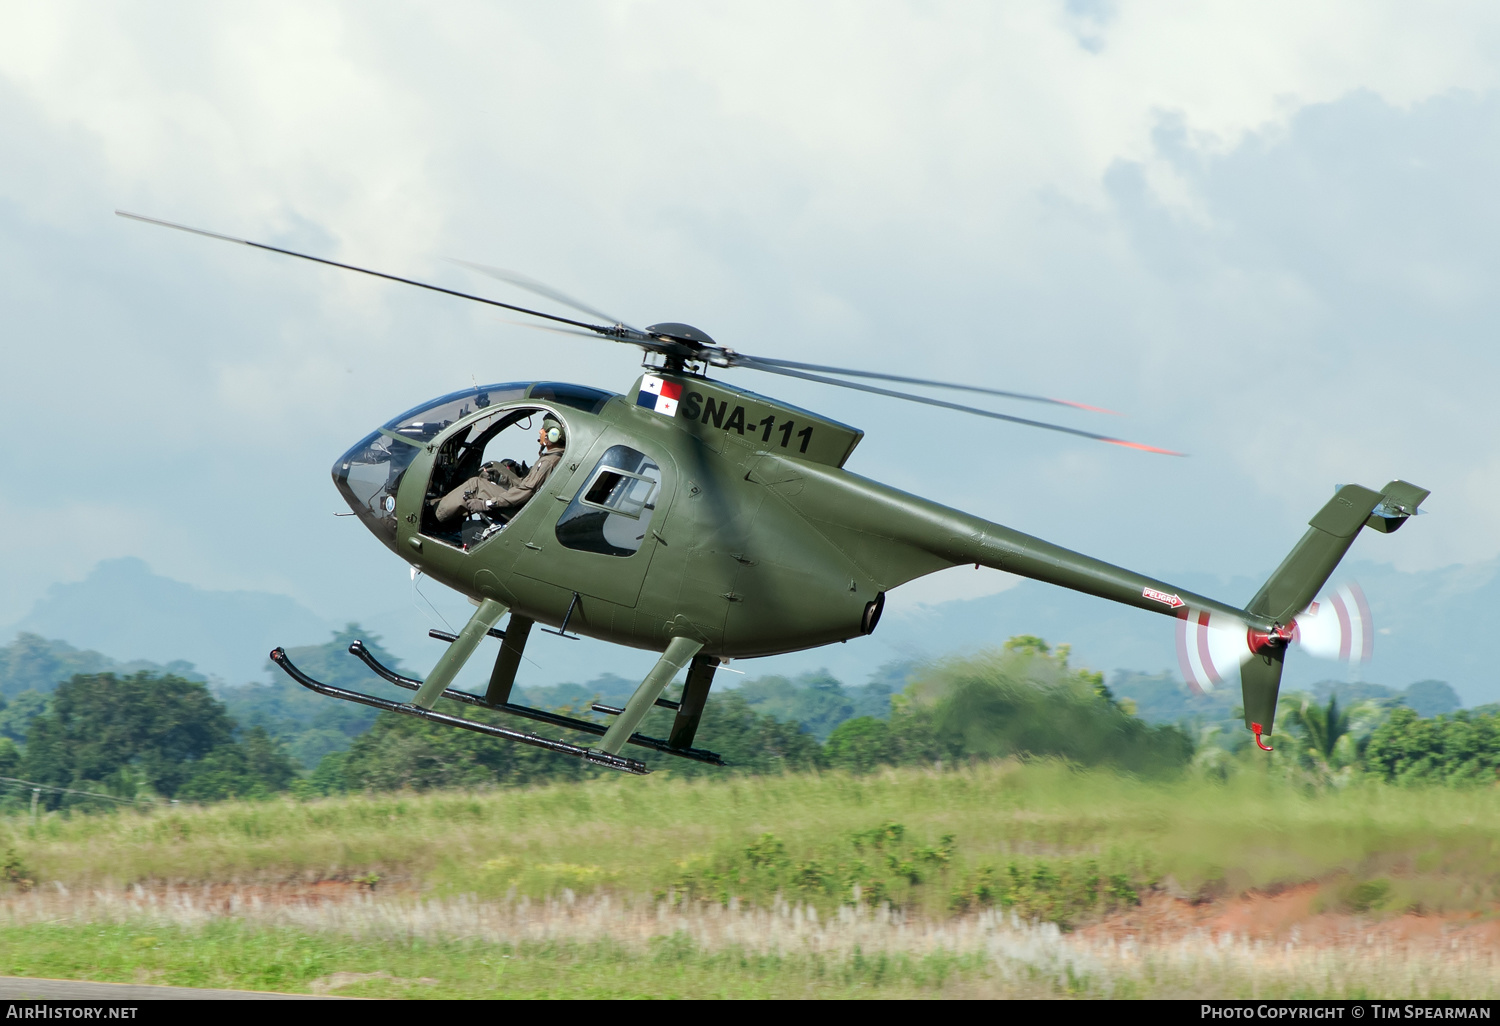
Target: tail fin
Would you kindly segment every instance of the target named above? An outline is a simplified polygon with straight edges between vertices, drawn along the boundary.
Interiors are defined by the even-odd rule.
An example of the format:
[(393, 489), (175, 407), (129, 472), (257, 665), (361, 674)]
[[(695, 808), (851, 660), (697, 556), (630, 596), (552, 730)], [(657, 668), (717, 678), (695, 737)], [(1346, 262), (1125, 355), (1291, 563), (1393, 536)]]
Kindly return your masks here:
[[(1280, 626), (1290, 628), (1295, 617), (1306, 609), (1348, 550), (1363, 525), (1385, 534), (1395, 531), (1406, 519), (1417, 514), (1429, 491), (1397, 479), (1378, 492), (1356, 485), (1346, 485), (1309, 521), (1309, 529), (1246, 607), (1247, 612), (1274, 620)], [(1262, 736), (1271, 734), (1284, 661), (1285, 637), (1279, 644), (1258, 645), (1254, 656), (1241, 667), (1245, 721), (1263, 748)]]

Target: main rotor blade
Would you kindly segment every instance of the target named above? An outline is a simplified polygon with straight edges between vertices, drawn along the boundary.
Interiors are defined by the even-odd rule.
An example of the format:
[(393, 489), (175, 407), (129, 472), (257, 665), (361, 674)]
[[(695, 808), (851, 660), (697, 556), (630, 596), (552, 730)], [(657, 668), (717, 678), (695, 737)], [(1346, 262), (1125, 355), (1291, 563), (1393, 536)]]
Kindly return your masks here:
[(759, 364), (809, 371), (816, 371), (858, 377), (972, 392), (1013, 399), (1057, 405), (1119, 416), (1116, 412), (1108, 409), (1073, 401), (964, 384), (830, 366), (756, 357), (752, 357)]
[(548, 324), (538, 324), (527, 321), (521, 321), (503, 317), (500, 322), (529, 329), (549, 332), (597, 340), (601, 337), (591, 332), (578, 330), (573, 328), (556, 327)]
[(735, 365), (759, 370), (905, 400), (1067, 434), (1143, 451), (1167, 455), (1182, 456), (1186, 454), (1078, 429), (1013, 416), (918, 395), (881, 388), (804, 372), (761, 361), (757, 358), (741, 357)]
[(655, 339), (641, 333), (639, 337), (629, 337), (618, 335), (602, 335), (597, 331), (584, 331), (569, 327), (559, 327), (552, 325), (503, 318), (501, 322), (533, 330), (542, 331), (594, 340), (603, 340), (617, 342), (627, 342), (645, 350), (668, 355), (674, 355), (678, 348), (671, 343)]
[(624, 327), (631, 327), (619, 318), (591, 306), (543, 283), (514, 271), (458, 259), (449, 259), (452, 263), (553, 300), (578, 311)]
[(551, 314), (403, 277), (269, 245), (124, 211), (116, 210), (116, 215), (142, 222), (170, 228), (228, 242), (240, 244), (414, 286), (420, 288), (501, 308), (535, 317), (586, 329), (599, 335), (619, 338), (619, 330), (614, 325), (596, 325)]

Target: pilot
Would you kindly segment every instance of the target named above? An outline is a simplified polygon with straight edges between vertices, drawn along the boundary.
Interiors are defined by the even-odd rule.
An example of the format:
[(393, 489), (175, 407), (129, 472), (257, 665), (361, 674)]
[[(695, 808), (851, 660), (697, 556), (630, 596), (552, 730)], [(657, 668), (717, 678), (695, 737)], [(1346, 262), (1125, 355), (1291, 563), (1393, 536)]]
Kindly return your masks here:
[(550, 415), (544, 417), (538, 436), (540, 451), (535, 463), (529, 468), (507, 460), (500, 463), (487, 463), (480, 467), (480, 473), (449, 492), (437, 505), (436, 516), (439, 522), (451, 521), (465, 512), (500, 516), (505, 519), (512, 517), (533, 497), (553, 471), (564, 455), (565, 441), (562, 423)]

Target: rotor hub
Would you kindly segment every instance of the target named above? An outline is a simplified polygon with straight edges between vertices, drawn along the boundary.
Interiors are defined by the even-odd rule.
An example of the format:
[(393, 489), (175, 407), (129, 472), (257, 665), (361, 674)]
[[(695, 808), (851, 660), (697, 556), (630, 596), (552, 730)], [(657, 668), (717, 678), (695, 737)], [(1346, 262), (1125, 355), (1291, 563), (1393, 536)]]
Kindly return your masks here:
[(664, 340), (679, 342), (694, 347), (717, 347), (717, 343), (707, 333), (688, 324), (677, 322), (664, 322), (648, 326), (644, 331), (648, 334)]
[(1287, 626), (1277, 625), (1268, 631), (1259, 631), (1252, 627), (1247, 630), (1247, 643), (1250, 651), (1256, 654), (1265, 654), (1276, 649), (1284, 649), (1295, 637), (1295, 625)]

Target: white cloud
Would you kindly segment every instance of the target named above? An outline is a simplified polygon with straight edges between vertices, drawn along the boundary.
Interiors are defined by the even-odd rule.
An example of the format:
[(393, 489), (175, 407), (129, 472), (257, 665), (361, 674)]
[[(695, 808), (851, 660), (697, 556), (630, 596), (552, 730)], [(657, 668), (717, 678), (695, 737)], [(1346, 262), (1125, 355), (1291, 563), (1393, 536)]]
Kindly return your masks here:
[[(635, 355), (545, 341), (443, 300), (109, 218), (116, 205), (472, 287), (482, 284), (435, 260), (448, 254), (514, 266), (639, 320), (689, 319), (734, 346), (895, 369), (949, 346), (932, 372), (1115, 405), (1134, 415), (1105, 429), (1195, 452), (1172, 467), (989, 427), (967, 427), (963, 447), (933, 446), (929, 428), (949, 421), (789, 383), (744, 382), (870, 427), (858, 469), (1117, 560), (1253, 571), (1273, 563), (1331, 483), (1403, 473), (1452, 497), (1454, 526), (1413, 541), (1427, 523), (1405, 530), (1386, 551), (1413, 564), (1485, 558), (1497, 550), (1473, 467), (1493, 464), (1492, 364), (1474, 364), (1493, 263), (1475, 229), (1457, 222), (1495, 158), (1456, 171), (1484, 135), (1453, 128), (1434, 100), (1468, 95), (1483, 124), (1494, 101), (1500, 14), (1492, 5), (1118, 3), (1091, 17), (1066, 4), (368, 4), (0, 4), (0, 220), (10, 240), (0, 243), (0, 313), (16, 335), (0, 420), (12, 436), (34, 437), (38, 422), (75, 454), (122, 430), (142, 439), (110, 473), (157, 530), (137, 532), (143, 556), (198, 584), (253, 578), (264, 559), (299, 565), (298, 597), (324, 607), (386, 572), (384, 552), (308, 520), (331, 504), (324, 475), (334, 455), (382, 418), (466, 380), (569, 376), (623, 388)], [(206, 471), (188, 486), (221, 513), (220, 538), (283, 533), (262, 548), (200, 542), (185, 552), (152, 460), (195, 456)], [(26, 459), (5, 499), (25, 517), (76, 476), (68, 458)], [(213, 495), (228, 452), (261, 486)], [(117, 547), (84, 542), (56, 561), (58, 571)], [(1399, 123), (1416, 125), (1404, 155), (1378, 145)], [(79, 400), (59, 424), (55, 395)]]

